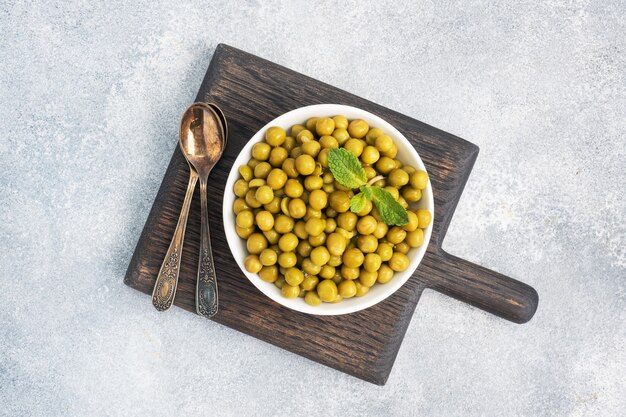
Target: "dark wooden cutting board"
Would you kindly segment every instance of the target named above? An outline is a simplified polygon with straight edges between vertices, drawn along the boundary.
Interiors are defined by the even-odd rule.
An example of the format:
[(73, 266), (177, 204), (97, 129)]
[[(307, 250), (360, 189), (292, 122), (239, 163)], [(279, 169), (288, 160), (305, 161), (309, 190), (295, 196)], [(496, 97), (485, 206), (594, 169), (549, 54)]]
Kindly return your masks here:
[[(431, 288), (517, 323), (524, 323), (532, 317), (537, 307), (538, 295), (534, 289), (525, 284), (448, 254), (440, 248), (451, 218), (478, 153), (478, 147), (455, 136), (341, 90), (235, 48), (221, 44), (217, 47), (196, 101), (216, 102), (223, 110), (228, 120), (230, 131), (227, 148), (211, 175), (208, 188), (211, 237), (219, 286), (219, 313), (214, 317), (215, 321), (354, 376), (381, 385), (386, 382), (405, 332), (424, 288)], [(390, 122), (410, 140), (426, 165), (433, 187), (436, 207), (432, 238), (425, 257), (411, 279), (388, 299), (366, 310), (344, 316), (314, 316), (292, 311), (273, 302), (254, 287), (239, 269), (227, 245), (221, 213), (224, 189), (230, 169), (240, 150), (258, 129), (274, 118), (292, 109), (318, 103), (346, 104), (367, 110)], [(128, 268), (124, 282), (133, 288), (150, 295), (176, 225), (188, 179), (188, 167), (178, 147), (176, 147)], [(197, 187), (189, 216), (175, 305), (195, 313), (195, 294), (200, 224), (199, 192)]]

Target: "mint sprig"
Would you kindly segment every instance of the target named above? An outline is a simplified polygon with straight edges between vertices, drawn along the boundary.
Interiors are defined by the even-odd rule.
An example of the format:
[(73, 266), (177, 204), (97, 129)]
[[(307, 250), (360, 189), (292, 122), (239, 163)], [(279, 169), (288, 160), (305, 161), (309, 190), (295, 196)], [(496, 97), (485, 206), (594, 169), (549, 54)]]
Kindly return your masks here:
[(334, 148), (329, 151), (328, 159), (330, 171), (337, 182), (346, 187), (352, 189), (360, 189), (359, 193), (353, 196), (350, 202), (350, 210), (355, 213), (360, 212), (364, 207), (367, 200), (371, 200), (378, 210), (383, 221), (388, 225), (403, 225), (408, 223), (408, 215), (406, 210), (399, 202), (394, 199), (393, 195), (383, 188), (376, 186), (372, 186), (367, 183), (367, 177), (365, 171), (356, 156), (352, 153), (344, 148)]

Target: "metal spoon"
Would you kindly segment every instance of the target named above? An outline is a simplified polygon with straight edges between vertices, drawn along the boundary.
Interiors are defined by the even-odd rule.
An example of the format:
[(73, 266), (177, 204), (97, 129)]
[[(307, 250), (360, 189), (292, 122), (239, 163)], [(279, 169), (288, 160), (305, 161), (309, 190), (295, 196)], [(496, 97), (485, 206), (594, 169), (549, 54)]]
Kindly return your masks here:
[(214, 103), (208, 103), (208, 104), (211, 108), (216, 113), (220, 120), (223, 129), (222, 134), (223, 132), (224, 141), (224, 145), (226, 145), (229, 136), (228, 127), (227, 121), (224, 113), (221, 108)]
[[(172, 306), (176, 293), (183, 247), (186, 224), (195, 186), (199, 177), (197, 172), (187, 159), (190, 170), (188, 184), (183, 203), (175, 231), (171, 242), (156, 280), (152, 296), (152, 302), (155, 308), (160, 311), (168, 310)], [(187, 126), (193, 116), (185, 112), (181, 124), (179, 139), (179, 145), (184, 153), (183, 141), (186, 141), (187, 134), (183, 135), (183, 125)]]
[(184, 113), (180, 130), (180, 142), (183, 153), (191, 168), (197, 172), (200, 184), (201, 206), (201, 238), (197, 285), (196, 292), (196, 307), (197, 313), (206, 317), (211, 317), (216, 314), (218, 307), (218, 291), (210, 240), (207, 205), (207, 183), (210, 172), (222, 155), (226, 140), (224, 136), (226, 129), (216, 112), (207, 103), (194, 103)]

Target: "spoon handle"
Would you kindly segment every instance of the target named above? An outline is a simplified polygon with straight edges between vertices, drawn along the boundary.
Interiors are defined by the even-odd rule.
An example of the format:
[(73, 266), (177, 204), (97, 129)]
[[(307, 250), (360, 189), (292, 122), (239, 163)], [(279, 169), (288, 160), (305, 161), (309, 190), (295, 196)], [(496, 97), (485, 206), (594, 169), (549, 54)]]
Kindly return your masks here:
[(201, 237), (199, 263), (196, 293), (196, 309), (198, 314), (203, 316), (209, 318), (216, 314), (218, 309), (218, 293), (217, 282), (210, 240), (210, 235), (208, 221), (207, 198), (207, 178), (200, 178), (201, 210)]
[(160, 311), (164, 311), (170, 308), (174, 300), (179, 276), (185, 231), (187, 222), (188, 214), (196, 183), (198, 179), (198, 173), (191, 168), (188, 185), (178, 221), (173, 237), (156, 280), (152, 296), (152, 302), (155, 308)]

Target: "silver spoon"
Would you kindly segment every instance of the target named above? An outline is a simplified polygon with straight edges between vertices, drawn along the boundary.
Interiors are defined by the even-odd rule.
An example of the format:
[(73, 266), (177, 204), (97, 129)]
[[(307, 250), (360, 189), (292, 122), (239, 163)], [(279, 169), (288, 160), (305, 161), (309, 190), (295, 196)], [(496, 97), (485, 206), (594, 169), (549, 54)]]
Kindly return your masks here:
[(226, 146), (228, 139), (229, 134), (227, 121), (224, 113), (221, 108), (214, 103), (207, 103), (216, 114), (219, 118), (223, 129), (224, 144), (224, 148)]
[[(152, 298), (152, 302), (155, 308), (160, 311), (168, 310), (172, 306), (176, 293), (180, 269), (184, 238), (188, 215), (194, 191), (198, 178), (198, 172), (191, 166), (187, 160), (190, 170), (188, 184), (178, 221), (169, 247), (157, 277), (153, 291)], [(183, 134), (182, 125), (189, 125), (189, 120), (185, 120), (191, 116), (186, 112), (181, 121), (181, 125), (179, 139), (179, 144), (184, 155), (183, 140)]]
[(212, 106), (205, 103), (194, 103), (184, 113), (180, 129), (180, 142), (183, 153), (189, 164), (191, 169), (196, 171), (200, 182), (201, 208), (201, 234), (200, 251), (196, 292), (196, 307), (197, 313), (209, 318), (216, 314), (218, 307), (218, 291), (209, 233), (207, 202), (207, 185), (208, 177), (212, 169), (221, 157), (226, 143), (225, 133), (226, 129), (217, 113), (213, 110)]

